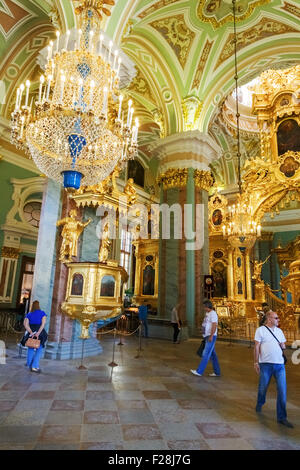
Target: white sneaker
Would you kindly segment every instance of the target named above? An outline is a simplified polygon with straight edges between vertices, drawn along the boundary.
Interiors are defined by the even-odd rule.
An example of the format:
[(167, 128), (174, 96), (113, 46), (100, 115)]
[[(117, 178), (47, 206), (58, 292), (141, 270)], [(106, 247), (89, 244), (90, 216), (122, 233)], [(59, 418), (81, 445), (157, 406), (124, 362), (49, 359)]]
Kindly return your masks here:
[(212, 373), (208, 375), (211, 377), (219, 377), (221, 376), (214, 373)]
[(200, 375), (196, 370), (190, 370), (191, 373), (197, 376), (202, 377), (201, 373)]

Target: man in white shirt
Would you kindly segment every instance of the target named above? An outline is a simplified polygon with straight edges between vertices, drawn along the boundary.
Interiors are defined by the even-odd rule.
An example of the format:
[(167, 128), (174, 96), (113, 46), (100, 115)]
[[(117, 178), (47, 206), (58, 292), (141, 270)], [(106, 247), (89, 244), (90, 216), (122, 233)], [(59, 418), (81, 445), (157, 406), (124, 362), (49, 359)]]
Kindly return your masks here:
[(286, 405), (286, 378), (284, 360), (282, 351), (285, 347), (286, 339), (281, 329), (276, 326), (279, 320), (278, 316), (274, 311), (269, 311), (266, 316), (266, 320), (265, 324), (257, 329), (255, 335), (254, 360), (254, 365), (255, 371), (260, 375), (258, 390), (258, 395), (257, 399), (256, 412), (260, 413), (261, 409), (265, 402), (267, 390), (273, 374), (276, 381), (277, 387), (277, 422), (291, 428), (294, 426), (287, 420)]
[(213, 309), (212, 302), (208, 300), (203, 303), (206, 314), (202, 327), (204, 328), (203, 335), (205, 339), (205, 347), (203, 351), (202, 359), (197, 369), (198, 370), (191, 370), (191, 373), (197, 376), (202, 376), (206, 368), (209, 359), (211, 359), (213, 367), (214, 372), (208, 375), (214, 377), (218, 377), (221, 375), (220, 368), (216, 352), (215, 351), (215, 344), (217, 337), (217, 331), (218, 317), (217, 313)]

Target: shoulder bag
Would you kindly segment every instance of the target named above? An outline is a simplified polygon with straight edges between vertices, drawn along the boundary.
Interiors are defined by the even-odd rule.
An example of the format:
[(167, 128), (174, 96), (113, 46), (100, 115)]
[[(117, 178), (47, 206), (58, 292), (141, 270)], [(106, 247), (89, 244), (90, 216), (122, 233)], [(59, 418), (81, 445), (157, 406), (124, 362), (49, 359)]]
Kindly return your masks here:
[(29, 337), (25, 344), (25, 346), (29, 348), (38, 349), (40, 346), (40, 340), (35, 337)]
[(287, 357), (286, 357), (279, 341), (277, 338), (269, 328), (265, 325), (262, 326), (265, 326), (267, 328), (270, 333), (271, 333), (278, 343), (280, 348), (281, 348), (282, 354), (282, 356), (284, 360), (284, 364), (286, 364), (288, 360), (287, 361)]
[(207, 340), (203, 339), (196, 353), (197, 353), (198, 356), (202, 357), (205, 346), (206, 341)]

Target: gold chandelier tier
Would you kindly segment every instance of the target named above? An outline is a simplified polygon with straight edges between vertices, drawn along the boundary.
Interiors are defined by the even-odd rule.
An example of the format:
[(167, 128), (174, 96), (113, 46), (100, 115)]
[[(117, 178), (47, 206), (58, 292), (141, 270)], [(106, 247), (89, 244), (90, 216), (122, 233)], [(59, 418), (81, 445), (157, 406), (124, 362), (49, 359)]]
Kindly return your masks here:
[(38, 96), (34, 106), (29, 103), (30, 82), (21, 85), (17, 92), (16, 106), (12, 116), (12, 140), (18, 147), (29, 151), (38, 168), (47, 176), (60, 182), (64, 181), (64, 186), (79, 189), (81, 178), (85, 186), (101, 182), (113, 171), (118, 162), (121, 166), (129, 159), (133, 159), (137, 151), (138, 119), (133, 126), (133, 109), (131, 99), (123, 111), (123, 97), (119, 91), (121, 59), (118, 52), (111, 41), (108, 47), (103, 42), (104, 37), (100, 30), (101, 11), (108, 15), (108, 10), (103, 7), (103, 3), (113, 4), (114, 2), (98, 2), (88, 1), (75, 10), (80, 16), (79, 23), (81, 28), (67, 33), (62, 37), (58, 31), (55, 44), (51, 41), (49, 45), (45, 75), (41, 76)]
[(235, 205), (229, 206), (227, 219), (222, 228), (224, 237), (227, 238), (232, 247), (237, 248), (245, 247), (249, 249), (253, 247), (257, 238), (261, 237), (261, 225), (255, 220), (253, 208), (251, 205), (241, 202), (241, 198), (239, 198), (239, 202)]

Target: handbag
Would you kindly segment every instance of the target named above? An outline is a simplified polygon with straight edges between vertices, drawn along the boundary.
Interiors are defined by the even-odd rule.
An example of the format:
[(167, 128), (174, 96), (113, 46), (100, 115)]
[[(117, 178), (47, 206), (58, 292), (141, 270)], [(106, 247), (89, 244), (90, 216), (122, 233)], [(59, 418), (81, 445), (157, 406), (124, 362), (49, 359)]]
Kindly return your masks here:
[(283, 349), (282, 348), (278, 339), (277, 338), (269, 328), (265, 325), (264, 325), (269, 331), (271, 333), (278, 343), (280, 347), (282, 352), (282, 356), (284, 361), (284, 366), (288, 361), (288, 360), (284, 353)]
[(196, 353), (201, 357), (202, 357), (206, 342), (205, 339), (203, 339)]
[(25, 344), (25, 346), (29, 348), (38, 349), (40, 346), (40, 340), (34, 337), (29, 337)]

